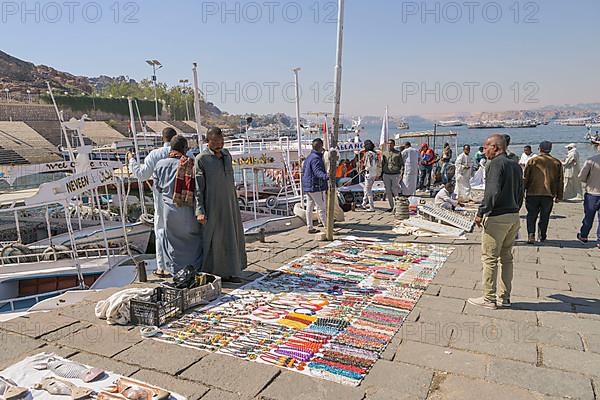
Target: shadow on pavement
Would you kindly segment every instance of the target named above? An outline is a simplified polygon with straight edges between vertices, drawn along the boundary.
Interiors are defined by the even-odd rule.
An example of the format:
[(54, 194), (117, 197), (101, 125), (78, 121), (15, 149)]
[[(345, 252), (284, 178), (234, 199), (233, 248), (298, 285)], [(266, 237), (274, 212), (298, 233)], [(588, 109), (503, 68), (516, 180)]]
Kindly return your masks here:
[(554, 294), (547, 297), (559, 301), (557, 302), (542, 302), (538, 303), (528, 302), (516, 302), (512, 304), (513, 308), (514, 309), (530, 311), (546, 311), (572, 313), (587, 314), (600, 315), (600, 300), (595, 298), (574, 297), (562, 294)]

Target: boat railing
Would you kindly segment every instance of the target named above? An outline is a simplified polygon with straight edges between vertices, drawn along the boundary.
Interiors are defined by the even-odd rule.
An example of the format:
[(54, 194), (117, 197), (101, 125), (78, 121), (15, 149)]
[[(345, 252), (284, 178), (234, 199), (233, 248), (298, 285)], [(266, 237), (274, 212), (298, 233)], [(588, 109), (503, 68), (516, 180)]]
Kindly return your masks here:
[[(77, 251), (70, 250), (60, 250), (46, 251), (38, 253), (22, 254), (8, 255), (0, 258), (0, 266), (10, 266), (35, 263), (43, 263), (54, 262), (60, 260), (67, 260), (75, 257), (88, 259), (101, 258), (108, 256), (114, 256), (122, 254), (126, 250), (125, 247), (121, 246), (107, 249), (103, 247), (84, 249), (77, 249)], [(48, 249), (52, 249), (50, 246)]]
[(66, 292), (71, 290), (78, 289), (78, 287), (71, 287), (73, 288), (61, 289), (56, 291), (33, 295), (30, 296), (20, 297), (4, 300), (0, 300), (0, 313), (14, 312), (31, 308), (34, 305), (46, 299), (60, 295)]
[[(273, 216), (284, 217), (289, 216), (289, 212), (287, 210), (274, 208), (273, 209), (265, 208), (258, 208), (256, 212), (257, 217), (266, 217)], [(240, 206), (240, 210), (248, 212), (254, 212), (255, 210), (253, 205), (249, 205), (247, 206)]]

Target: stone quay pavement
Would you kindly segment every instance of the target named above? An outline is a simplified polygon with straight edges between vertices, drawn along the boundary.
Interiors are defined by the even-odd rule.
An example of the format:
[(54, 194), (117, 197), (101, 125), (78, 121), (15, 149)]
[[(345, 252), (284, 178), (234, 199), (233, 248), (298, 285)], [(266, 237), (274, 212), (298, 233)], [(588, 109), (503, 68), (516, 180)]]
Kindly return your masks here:
[[(266, 399), (281, 400), (346, 399), (350, 400), (401, 399), (521, 400), (566, 398), (592, 400), (600, 397), (600, 250), (576, 242), (575, 235), (581, 221), (582, 203), (561, 203), (556, 206), (550, 225), (549, 241), (542, 245), (528, 246), (520, 241), (515, 249), (515, 272), (512, 310), (490, 310), (473, 307), (466, 303), (466, 298), (481, 295), (480, 231), (476, 228), (465, 240), (401, 237), (392, 233), (393, 217), (382, 211), (374, 213), (350, 212), (345, 222), (337, 225), (336, 234), (374, 237), (385, 240), (412, 241), (452, 246), (456, 249), (410, 315), (405, 324), (359, 387), (352, 387), (309, 377), (270, 366), (141, 338), (137, 328), (109, 326), (94, 316), (95, 301), (105, 298), (115, 290), (96, 293), (81, 303), (47, 313), (39, 313), (0, 324), (0, 370), (28, 355), (51, 351), (74, 360), (142, 380), (183, 394), (191, 400)], [(321, 245), (304, 228), (267, 237), (266, 243), (248, 244), (249, 268), (244, 273), (244, 280), (252, 280)], [(524, 216), (520, 238), (526, 237)], [(378, 203), (379, 211), (386, 206)]]

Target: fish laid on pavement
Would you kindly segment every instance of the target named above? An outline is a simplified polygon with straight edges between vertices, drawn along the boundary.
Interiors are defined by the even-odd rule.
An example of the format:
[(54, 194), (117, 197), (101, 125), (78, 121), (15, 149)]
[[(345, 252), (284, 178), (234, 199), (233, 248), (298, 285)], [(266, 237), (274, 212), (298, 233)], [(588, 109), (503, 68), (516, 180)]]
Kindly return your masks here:
[(43, 370), (47, 369), (52, 371), (53, 373), (62, 378), (73, 379), (80, 379), (85, 382), (92, 382), (100, 378), (104, 375), (104, 371), (97, 368), (90, 368), (75, 362), (57, 358), (52, 354), (48, 354), (46, 353), (44, 357), (40, 359), (33, 367), (39, 370)]
[(91, 389), (79, 387), (69, 382), (63, 381), (59, 379), (51, 377), (52, 378), (45, 378), (39, 383), (34, 385), (32, 389), (43, 390), (53, 395), (62, 396), (70, 396), (72, 400), (83, 400), (90, 397), (95, 393)]
[(0, 376), (0, 400), (15, 400), (19, 399), (29, 393), (28, 389), (20, 387), (13, 381), (7, 378)]
[(114, 382), (110, 387), (105, 389), (98, 394), (97, 400), (114, 400), (118, 399), (123, 400), (165, 400), (170, 397), (170, 393), (160, 388), (129, 378), (125, 378), (123, 377)]

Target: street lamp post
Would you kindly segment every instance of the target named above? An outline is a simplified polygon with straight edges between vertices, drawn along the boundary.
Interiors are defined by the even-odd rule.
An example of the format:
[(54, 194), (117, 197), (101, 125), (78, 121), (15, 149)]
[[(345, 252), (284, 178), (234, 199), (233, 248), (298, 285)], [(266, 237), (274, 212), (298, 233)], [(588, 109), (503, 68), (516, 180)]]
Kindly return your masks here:
[(154, 89), (155, 111), (155, 118), (157, 122), (159, 119), (158, 105), (157, 88), (157, 83), (156, 70), (162, 68), (162, 65), (158, 60), (155, 59), (151, 60), (145, 60), (148, 65), (152, 66), (153, 70), (152, 80), (153, 82)]
[(190, 119), (189, 108), (188, 104), (187, 91), (187, 85), (189, 82), (189, 80), (187, 79), (183, 79), (178, 81), (183, 85), (184, 91), (183, 89), (183, 93), (185, 102), (187, 121), (191, 120)]
[(10, 90), (7, 88), (4, 89), (6, 96), (7, 102), (10, 102), (10, 93), (9, 95)]
[(28, 89), (26, 92), (28, 96), (28, 102), (30, 105), (32, 101), (31, 96), (31, 90)]

